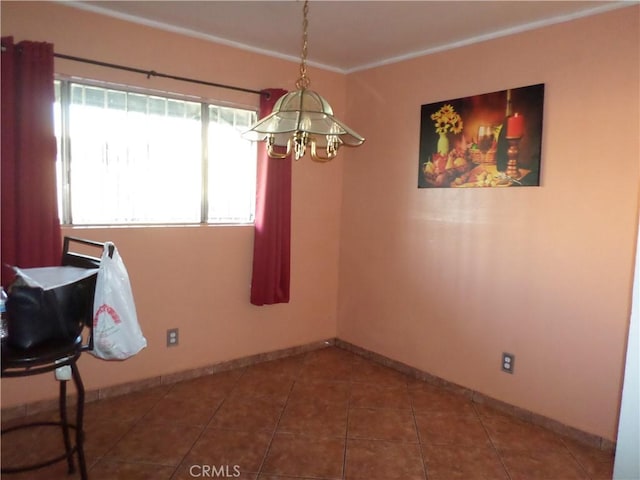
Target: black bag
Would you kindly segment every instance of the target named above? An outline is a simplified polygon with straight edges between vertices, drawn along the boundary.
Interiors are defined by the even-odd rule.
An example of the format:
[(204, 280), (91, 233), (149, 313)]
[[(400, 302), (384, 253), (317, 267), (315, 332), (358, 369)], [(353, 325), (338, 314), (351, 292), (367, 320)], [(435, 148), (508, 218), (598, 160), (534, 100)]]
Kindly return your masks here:
[(13, 347), (25, 349), (36, 347), (47, 342), (73, 342), (80, 334), (85, 324), (90, 325), (93, 315), (93, 300), (95, 289), (96, 273), (86, 278), (71, 283), (47, 290), (36, 287), (13, 285), (10, 290), (7, 301), (7, 327), (8, 331), (7, 342)]

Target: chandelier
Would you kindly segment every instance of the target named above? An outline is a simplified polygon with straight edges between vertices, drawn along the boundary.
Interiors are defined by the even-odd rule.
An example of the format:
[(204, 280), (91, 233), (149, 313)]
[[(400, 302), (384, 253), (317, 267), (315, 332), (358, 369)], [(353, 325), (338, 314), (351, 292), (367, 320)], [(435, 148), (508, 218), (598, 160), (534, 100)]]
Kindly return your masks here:
[(297, 161), (304, 156), (308, 147), (313, 161), (324, 162), (334, 159), (341, 145), (352, 146), (360, 146), (366, 140), (333, 116), (333, 110), (329, 104), (321, 95), (309, 89), (310, 80), (307, 75), (308, 23), (308, 0), (305, 0), (303, 10), (303, 41), (299, 77), (295, 83), (297, 90), (286, 94), (276, 101), (271, 114), (257, 121), (243, 136), (251, 140), (266, 141), (268, 155), (273, 158), (285, 158), (292, 153)]

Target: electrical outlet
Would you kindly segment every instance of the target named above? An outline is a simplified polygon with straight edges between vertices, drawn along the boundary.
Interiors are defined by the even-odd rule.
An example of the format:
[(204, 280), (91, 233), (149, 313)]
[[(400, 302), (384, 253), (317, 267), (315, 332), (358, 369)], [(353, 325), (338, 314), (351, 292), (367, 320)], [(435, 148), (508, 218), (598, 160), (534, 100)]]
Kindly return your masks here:
[(516, 355), (504, 352), (502, 354), (502, 364), (501, 368), (504, 372), (512, 374), (514, 373), (514, 368), (515, 356)]
[(167, 330), (167, 334), (166, 341), (167, 347), (177, 346), (179, 342), (179, 332), (178, 328), (173, 328), (175, 329), (171, 329)]

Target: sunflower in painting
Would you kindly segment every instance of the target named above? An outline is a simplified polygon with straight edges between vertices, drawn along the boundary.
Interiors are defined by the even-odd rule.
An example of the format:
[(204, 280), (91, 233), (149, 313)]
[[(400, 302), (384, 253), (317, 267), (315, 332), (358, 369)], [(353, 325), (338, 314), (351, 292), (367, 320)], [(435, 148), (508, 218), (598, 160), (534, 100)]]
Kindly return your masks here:
[(450, 133), (457, 134), (463, 131), (463, 122), (460, 116), (450, 104), (444, 104), (438, 111), (431, 115), (431, 119), (434, 121), (435, 129), (438, 134), (443, 134)]

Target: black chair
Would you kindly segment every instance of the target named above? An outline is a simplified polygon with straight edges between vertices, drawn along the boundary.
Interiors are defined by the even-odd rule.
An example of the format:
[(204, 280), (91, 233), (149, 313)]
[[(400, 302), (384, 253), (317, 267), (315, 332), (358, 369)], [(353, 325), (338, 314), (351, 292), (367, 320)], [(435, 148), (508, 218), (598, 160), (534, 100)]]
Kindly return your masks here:
[[(12, 294), (10, 290), (7, 305), (9, 325), (9, 336), (2, 341), (1, 363), (1, 377), (20, 377), (36, 375), (54, 371), (62, 367), (68, 366), (77, 392), (77, 403), (75, 424), (68, 422), (66, 398), (67, 380), (63, 379), (59, 381), (59, 408), (60, 422), (32, 422), (1, 430), (3, 435), (22, 428), (49, 426), (61, 427), (65, 450), (63, 454), (32, 465), (23, 465), (12, 467), (2, 467), (1, 473), (15, 473), (42, 468), (66, 459), (69, 473), (75, 473), (74, 455), (77, 455), (81, 478), (88, 479), (83, 445), (84, 437), (83, 426), (85, 393), (83, 384), (77, 365), (77, 361), (83, 351), (93, 349), (93, 300), (95, 291), (96, 273), (74, 286), (74, 291), (64, 293), (62, 299), (58, 303), (65, 302), (62, 309), (59, 304), (51, 307), (58, 312), (52, 318), (47, 311), (47, 319), (64, 316), (63, 320), (74, 334), (70, 336), (47, 339), (30, 347), (22, 348), (11, 343), (11, 320)], [(98, 268), (104, 244), (99, 242), (65, 236), (63, 246), (62, 265), (84, 268)], [(72, 243), (84, 250), (95, 250), (97, 256), (92, 256), (70, 249)], [(70, 429), (75, 430), (75, 445), (71, 443)], [(99, 256), (95, 249), (100, 249)]]

